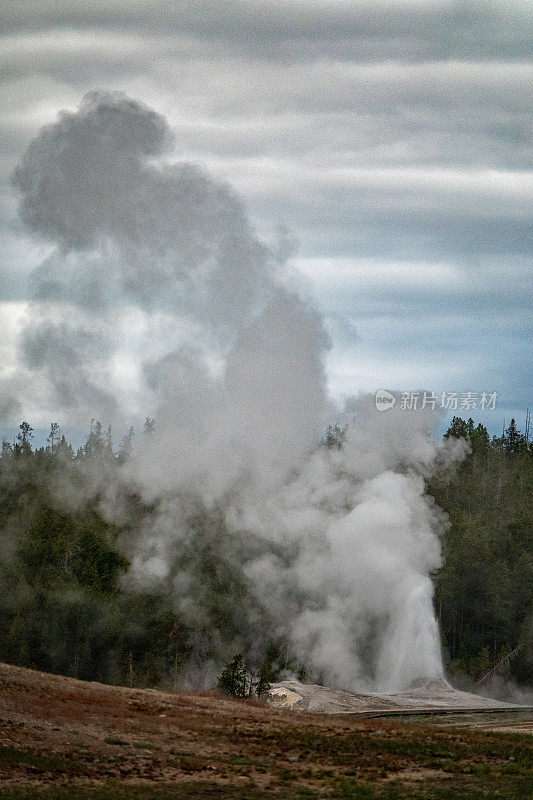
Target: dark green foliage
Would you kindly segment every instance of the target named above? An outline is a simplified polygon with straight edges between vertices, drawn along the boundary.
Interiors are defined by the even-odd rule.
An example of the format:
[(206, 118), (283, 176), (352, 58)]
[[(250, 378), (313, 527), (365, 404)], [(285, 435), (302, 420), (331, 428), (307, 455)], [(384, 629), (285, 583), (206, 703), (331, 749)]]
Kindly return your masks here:
[(444, 536), (443, 544), (445, 563), (436, 577), (436, 605), (446, 647), (453, 666), (467, 672), (477, 681), (510, 650), (523, 643), (520, 655), (507, 667), (516, 679), (530, 680), (533, 673), (533, 654), (529, 652), (533, 619), (533, 525), (532, 512), (533, 482), (533, 453), (513, 420), (501, 438), (490, 439), (484, 427), (455, 417), (445, 437), (453, 436), (467, 439), (472, 450), (460, 464), (434, 477), (427, 489), (449, 515), (450, 525)]
[(248, 591), (239, 566), (245, 545), (241, 538), (227, 530), (221, 515), (214, 512), (207, 514), (202, 509), (189, 518), (188, 535), (183, 541), (174, 566), (175, 570), (190, 576), (188, 592), (195, 608), (203, 609), (203, 626), (205, 638), (211, 638), (212, 632), (217, 631), (228, 640), (235, 628), (235, 618), (240, 617), (243, 621), (246, 616), (246, 605), (249, 600)]
[(23, 445), (27, 443), (33, 436), (33, 429), (28, 422), (24, 421), (19, 425), (19, 433), (17, 434), (17, 438)]
[(57, 589), (71, 587), (87, 588), (102, 595), (115, 592), (118, 576), (128, 567), (128, 561), (112, 546), (117, 534), (114, 527), (105, 522), (94, 512), (80, 519), (60, 512), (51, 508), (44, 507), (37, 512), (18, 551), (20, 561), (23, 566), (27, 580), (44, 588)]
[(252, 660), (245, 664), (242, 654), (238, 654), (227, 663), (218, 679), (217, 688), (224, 693), (238, 698), (253, 697), (260, 699), (265, 697), (271, 688), (270, 681), (276, 680), (277, 672), (272, 660), (278, 661), (279, 655), (275, 647), (271, 644), (267, 649), (266, 655), (257, 669), (253, 664)]
[[(172, 656), (169, 636), (176, 619), (168, 598), (152, 593), (126, 592), (121, 582), (130, 564), (118, 545), (118, 538), (128, 533), (106, 521), (98, 511), (98, 497), (74, 503), (75, 510), (66, 511), (72, 494), (76, 495), (86, 482), (93, 469), (115, 468), (110, 429), (103, 436), (101, 425), (93, 422), (86, 444), (76, 458), (64, 437), (59, 438), (59, 425), (52, 423), (48, 448), (31, 451), (31, 426), (26, 423), (21, 426), (20, 443), (12, 447), (4, 443), (0, 467), (0, 660), (82, 678), (142, 685), (162, 683), (170, 673)], [(59, 487), (65, 494), (61, 501)]]
[[(255, 643), (257, 631), (267, 626), (266, 616), (256, 600), (252, 600), (240, 565), (255, 544), (227, 530), (222, 514), (192, 505), (170, 567), (169, 584), (187, 575), (181, 613), (175, 613), (176, 589), (163, 582), (144, 592), (134, 588), (126, 579), (130, 562), (125, 555), (135, 549), (128, 541), (143, 536), (158, 508), (144, 506), (133, 492), (122, 491), (121, 500), (126, 520), (120, 528), (106, 520), (100, 511), (98, 486), (117, 479), (119, 466), (128, 459), (133, 437), (133, 429), (123, 439), (118, 456), (113, 451), (111, 428), (105, 434), (100, 423), (93, 419), (86, 443), (75, 456), (56, 423), (52, 423), (47, 447), (32, 451), (30, 425), (22, 424), (19, 444), (11, 446), (4, 442), (0, 462), (0, 598), (0, 660), (82, 678), (140, 686), (178, 686), (186, 670), (198, 676), (208, 663), (219, 662), (236, 642), (248, 654)], [(155, 422), (148, 418), (145, 432), (149, 435)]]
[(259, 672), (256, 690), (256, 694), (258, 698), (262, 698), (263, 696), (267, 695), (271, 688), (271, 681), (275, 679), (272, 667), (269, 661), (266, 658), (261, 665)]
[(217, 682), (217, 688), (224, 693), (237, 698), (242, 698), (246, 697), (247, 691), (247, 678), (246, 671), (244, 667), (242, 654), (237, 654), (224, 668)]

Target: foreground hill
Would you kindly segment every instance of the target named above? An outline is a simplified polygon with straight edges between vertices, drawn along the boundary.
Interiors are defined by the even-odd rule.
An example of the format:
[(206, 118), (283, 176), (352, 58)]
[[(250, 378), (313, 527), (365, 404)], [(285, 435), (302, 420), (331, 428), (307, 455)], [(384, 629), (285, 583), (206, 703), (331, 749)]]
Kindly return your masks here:
[(132, 800), (210, 798), (262, 800), (269, 797), (292, 798), (433, 798), (501, 796), (517, 799), (532, 796), (533, 742), (524, 732), (532, 722), (525, 712), (505, 712), (484, 716), (377, 718), (289, 712), (251, 702), (235, 701), (212, 694), (196, 695), (124, 688), (86, 682), (0, 664), (0, 796), (5, 800), (18, 798)]

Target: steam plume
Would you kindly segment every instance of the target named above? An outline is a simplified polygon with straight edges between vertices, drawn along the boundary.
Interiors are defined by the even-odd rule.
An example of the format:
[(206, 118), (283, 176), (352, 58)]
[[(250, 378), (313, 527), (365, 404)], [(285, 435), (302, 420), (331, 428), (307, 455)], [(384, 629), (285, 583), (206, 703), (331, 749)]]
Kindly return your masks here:
[[(171, 163), (172, 135), (163, 117), (124, 95), (92, 92), (75, 113), (64, 113), (34, 139), (16, 172), (14, 181), (22, 193), (21, 215), (28, 227), (56, 248), (36, 272), (32, 324), (22, 333), (21, 350), (27, 366), (48, 380), (50, 391), (66, 410), (96, 405), (91, 415), (121, 408), (120, 392), (113, 393), (112, 369), (121, 353), (120, 322), (138, 312), (148, 334), (136, 349), (134, 394), (151, 403), (158, 430), (123, 468), (122, 484), (131, 486), (156, 509), (128, 550), (132, 563), (130, 581), (165, 585), (173, 594), (176, 609), (187, 619), (201, 618), (203, 601), (192, 561), (180, 557), (190, 537), (189, 519), (195, 507), (206, 509), (223, 521), (212, 545), (248, 586), (256, 602), (248, 610), (241, 634), (284, 636), (296, 656), (329, 684), (368, 689), (400, 689), (414, 679), (442, 676), (438, 631), (433, 612), (430, 572), (440, 565), (438, 531), (444, 520), (425, 493), (423, 480), (442, 453), (432, 437), (435, 421), (428, 413), (377, 412), (367, 396), (356, 399), (344, 410), (347, 427), (342, 449), (319, 447), (322, 428), (336, 411), (327, 393), (322, 358), (330, 345), (319, 315), (285, 286), (283, 258), (257, 239), (235, 194), (190, 165)], [(156, 353), (148, 340), (163, 315), (176, 337), (171, 348)], [(104, 512), (112, 519), (121, 514), (120, 486), (101, 487)], [(76, 322), (57, 321), (57, 306), (76, 310)], [(75, 366), (58, 377), (51, 365), (57, 359)]]

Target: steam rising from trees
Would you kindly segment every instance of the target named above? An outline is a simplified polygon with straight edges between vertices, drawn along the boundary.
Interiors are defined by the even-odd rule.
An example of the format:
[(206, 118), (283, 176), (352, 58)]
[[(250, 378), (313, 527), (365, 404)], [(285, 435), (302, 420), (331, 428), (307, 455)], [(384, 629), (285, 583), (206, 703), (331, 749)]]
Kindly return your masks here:
[[(108, 520), (123, 523), (132, 514), (123, 496), (133, 491), (150, 510), (123, 547), (132, 564), (126, 580), (132, 585), (159, 586), (171, 593), (176, 611), (188, 622), (203, 618), (207, 602), (198, 561), (207, 541), (215, 559), (247, 586), (251, 600), (237, 626), (216, 632), (221, 658), (245, 644), (250, 652), (268, 638), (287, 641), (292, 655), (328, 684), (367, 689), (400, 689), (414, 679), (442, 676), (438, 631), (433, 612), (430, 573), (441, 564), (438, 532), (445, 520), (423, 487), (437, 460), (461, 454), (451, 439), (446, 451), (433, 440), (433, 413), (378, 412), (366, 396), (347, 405), (342, 447), (320, 446), (320, 435), (335, 410), (328, 395), (322, 361), (329, 344), (320, 316), (287, 287), (287, 269), (278, 252), (259, 240), (235, 194), (193, 166), (172, 162), (172, 135), (163, 117), (124, 95), (91, 92), (75, 113), (64, 113), (31, 143), (13, 178), (22, 193), (21, 214), (27, 227), (55, 247), (34, 274), (35, 298), (20, 346), (27, 367), (38, 373), (62, 408), (73, 413), (119, 415), (121, 402), (110, 377), (120, 344), (119, 319), (138, 310), (149, 320), (164, 312), (180, 333), (171, 352), (140, 352), (136, 366), (139, 398), (149, 399), (157, 426), (121, 467), (120, 476), (95, 475), (82, 492), (97, 497)], [(67, 321), (58, 310), (58, 303), (73, 309)]]

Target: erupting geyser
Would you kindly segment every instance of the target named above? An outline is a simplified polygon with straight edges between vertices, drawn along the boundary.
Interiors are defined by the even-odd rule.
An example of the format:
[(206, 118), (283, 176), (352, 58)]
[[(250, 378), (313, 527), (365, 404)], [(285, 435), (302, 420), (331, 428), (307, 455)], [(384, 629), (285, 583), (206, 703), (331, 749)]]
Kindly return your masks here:
[[(121, 485), (106, 485), (105, 476), (96, 476), (91, 490), (103, 495), (102, 508), (110, 518), (121, 513), (120, 492), (130, 485), (155, 508), (128, 554), (131, 560), (130, 581), (165, 585), (184, 620), (201, 619), (203, 611), (196, 573), (175, 556), (187, 541), (190, 510), (200, 507), (220, 519), (216, 542), (220, 556), (240, 573), (252, 599), (232, 632), (215, 632), (221, 658), (242, 644), (260, 649), (269, 636), (288, 641), (291, 652), (327, 684), (360, 690), (395, 691), (418, 678), (434, 679), (442, 676), (438, 629), (434, 618), (430, 573), (440, 565), (438, 531), (443, 517), (424, 491), (424, 478), (445, 452), (434, 436), (434, 412), (377, 411), (372, 397), (361, 396), (340, 411), (328, 396), (322, 358), (330, 345), (319, 314), (293, 292), (290, 272), (252, 230), (242, 206), (232, 192), (190, 165), (170, 163), (172, 136), (164, 117), (121, 94), (90, 93), (76, 113), (64, 113), (32, 142), (16, 173), (24, 222), (56, 247), (36, 271), (33, 322), (23, 333), (22, 356), (34, 366), (37, 351), (42, 384), (71, 420), (100, 415), (128, 419), (139, 408), (157, 418), (157, 429), (123, 468)], [(328, 420), (342, 418), (347, 425), (342, 448), (317, 444)], [(124, 321), (136, 318), (135, 342), (123, 341)], [(76, 367), (67, 374), (55, 369), (58, 351)], [(199, 682), (220, 664), (203, 664), (189, 680)], [(172, 331), (173, 349), (164, 348), (157, 336), (162, 328)], [(129, 391), (124, 391), (118, 365), (129, 364)], [(56, 303), (76, 309), (63, 319)]]
[(432, 605), (433, 587), (428, 577), (414, 581), (408, 581), (400, 587), (400, 596), (391, 613), (391, 619), (384, 635), (385, 639), (380, 657), (377, 686), (380, 690), (391, 692), (401, 691), (411, 684), (415, 673), (419, 679), (436, 679), (443, 678), (443, 673), (440, 646), (440, 635)]

